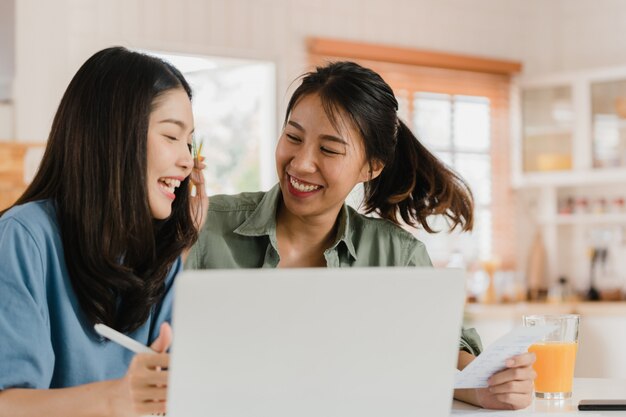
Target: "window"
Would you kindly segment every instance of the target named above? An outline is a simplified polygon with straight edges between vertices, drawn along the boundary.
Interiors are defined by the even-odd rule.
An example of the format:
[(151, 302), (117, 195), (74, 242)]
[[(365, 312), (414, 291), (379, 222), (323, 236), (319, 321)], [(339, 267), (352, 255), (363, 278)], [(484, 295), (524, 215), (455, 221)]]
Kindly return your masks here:
[(276, 181), (273, 151), (276, 137), (275, 124), (275, 65), (269, 62), (202, 56), (189, 56), (152, 52), (148, 52), (173, 64), (183, 73), (193, 90), (193, 109), (195, 125), (195, 139), (198, 144), (203, 142), (202, 151), (207, 167), (205, 171), (206, 188), (209, 194), (226, 193), (230, 194), (247, 191), (268, 190)]
[(446, 265), (450, 260), (460, 258), (454, 252), (461, 252), (466, 263), (484, 260), (497, 260), (502, 269), (514, 269), (517, 259), (515, 213), (515, 197), (511, 185), (510, 107), (511, 75), (521, 71), (521, 64), (515, 62), (413, 49), (320, 38), (309, 38), (308, 43), (310, 63), (315, 65), (331, 60), (352, 60), (377, 71), (393, 89), (400, 106), (398, 114), (430, 150), (457, 172), (468, 182), (475, 198), (475, 229), (470, 233), (448, 232), (444, 218), (429, 218), (430, 225), (441, 233), (429, 234), (421, 230), (410, 229), (424, 242), (435, 265)]
[[(490, 134), (490, 102), (488, 97), (455, 95), (424, 92), (417, 92), (412, 95), (412, 113), (407, 107), (407, 92), (398, 93), (405, 99), (400, 101), (401, 114), (417, 136), (426, 147), (467, 181), (475, 197), (475, 227), (472, 233), (465, 237), (457, 232), (440, 234), (433, 236), (419, 236), (424, 240), (430, 240), (428, 247), (432, 257), (436, 259), (447, 258), (451, 252), (462, 251), (467, 259), (488, 259), (492, 253), (491, 175)], [(441, 219), (432, 219), (438, 230), (445, 230), (446, 226)]]

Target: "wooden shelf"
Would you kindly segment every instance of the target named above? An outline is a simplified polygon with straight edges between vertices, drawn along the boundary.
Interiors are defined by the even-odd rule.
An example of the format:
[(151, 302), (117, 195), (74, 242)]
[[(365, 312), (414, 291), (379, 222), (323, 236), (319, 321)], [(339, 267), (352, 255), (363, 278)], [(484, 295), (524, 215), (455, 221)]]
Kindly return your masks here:
[(522, 175), (514, 186), (518, 188), (562, 187), (592, 186), (599, 185), (621, 183), (626, 183), (626, 167), (622, 168), (593, 169), (583, 170), (575, 170), (527, 173)]
[(465, 315), (466, 319), (474, 320), (487, 318), (500, 319), (519, 319), (521, 325), (521, 316), (525, 314), (580, 314), (584, 316), (600, 316), (623, 317), (626, 315), (626, 301), (601, 301), (597, 302), (581, 301), (572, 301), (574, 302), (554, 303), (524, 302), (505, 304), (467, 304), (465, 308)]
[(547, 125), (545, 126), (528, 126), (524, 128), (524, 135), (527, 140), (530, 137), (558, 136), (567, 135), (572, 136), (574, 131), (573, 126), (556, 126)]
[(39, 163), (45, 144), (41, 143), (28, 143), (0, 141), (0, 210), (7, 208), (23, 193), (32, 174), (36, 169)]
[(626, 213), (588, 213), (584, 214), (559, 214), (552, 217), (547, 217), (539, 220), (543, 224), (572, 225), (614, 224), (626, 224)]

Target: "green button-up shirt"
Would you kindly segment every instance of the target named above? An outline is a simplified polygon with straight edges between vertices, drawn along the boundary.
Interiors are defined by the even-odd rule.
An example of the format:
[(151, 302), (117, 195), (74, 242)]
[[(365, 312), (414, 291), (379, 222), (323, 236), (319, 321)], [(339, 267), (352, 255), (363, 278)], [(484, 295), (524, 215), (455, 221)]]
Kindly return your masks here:
[[(280, 187), (277, 185), (267, 192), (244, 193), (236, 195), (219, 195), (211, 197), (206, 221), (198, 240), (191, 250), (185, 265), (185, 269), (238, 268), (276, 268), (280, 260), (276, 236), (276, 215), (281, 196)], [(339, 222), (337, 236), (333, 244), (324, 253), (328, 267), (428, 266), (432, 265), (424, 244), (410, 233), (387, 220), (364, 216), (352, 208), (344, 204), (339, 214)], [(473, 329), (466, 329), (462, 331), (461, 348), (477, 356), (481, 349), (480, 339)]]

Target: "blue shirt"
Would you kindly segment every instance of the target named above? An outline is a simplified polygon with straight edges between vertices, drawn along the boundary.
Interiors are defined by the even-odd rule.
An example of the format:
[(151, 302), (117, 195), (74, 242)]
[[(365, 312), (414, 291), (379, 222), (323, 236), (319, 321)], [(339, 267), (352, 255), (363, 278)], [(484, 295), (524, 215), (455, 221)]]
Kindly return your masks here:
[[(63, 247), (54, 206), (50, 201), (37, 201), (15, 207), (5, 213), (0, 219), (0, 390), (11, 388), (59, 388), (124, 377), (134, 353), (116, 344), (101, 339), (86, 320), (73, 290), (66, 266)], [(173, 277), (181, 270), (181, 262), (178, 258), (166, 280), (166, 293), (161, 302), (154, 306), (147, 322), (138, 329), (127, 335), (148, 346), (158, 335), (160, 324), (171, 319)]]

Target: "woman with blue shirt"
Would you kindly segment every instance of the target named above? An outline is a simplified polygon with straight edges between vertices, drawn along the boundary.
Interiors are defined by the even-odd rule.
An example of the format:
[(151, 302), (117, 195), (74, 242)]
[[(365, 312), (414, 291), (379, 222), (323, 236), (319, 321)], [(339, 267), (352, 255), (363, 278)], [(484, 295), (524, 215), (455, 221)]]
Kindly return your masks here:
[[(465, 182), (427, 150), (397, 116), (398, 104), (391, 88), (377, 73), (350, 62), (339, 62), (329, 64), (305, 75), (289, 101), (283, 131), (276, 148), (276, 164), (279, 183), (268, 192), (246, 193), (234, 196), (221, 195), (212, 197), (198, 241), (189, 254), (185, 268), (336, 267), (405, 266), (432, 266), (424, 244), (399, 225), (404, 224), (434, 232), (428, 223), (428, 216), (442, 215), (448, 219), (451, 229), (471, 230), (473, 223), (473, 197)], [(531, 367), (534, 357), (531, 353), (509, 359), (505, 370), (493, 375), (488, 389), (455, 391), (456, 398), (488, 408), (513, 409), (527, 407), (532, 399), (534, 372)], [(463, 330), (458, 365), (461, 370), (480, 352), (480, 341), (474, 330)], [(374, 213), (378, 218), (364, 216), (344, 203), (348, 195), (358, 183), (363, 183), (364, 197), (362, 208), (365, 213)]]
[[(156, 58), (117, 47), (99, 51), (83, 64), (68, 86), (54, 118), (45, 154), (33, 182), (13, 206), (0, 214), (0, 416), (127, 416), (165, 412), (168, 356), (165, 352), (171, 341), (170, 319), (174, 276), (181, 270), (181, 251), (196, 241), (197, 233), (189, 204), (189, 179), (194, 163), (190, 150), (193, 127), (190, 86), (176, 68)], [(92, 326), (101, 322), (122, 332), (162, 353), (137, 355), (98, 336)]]

